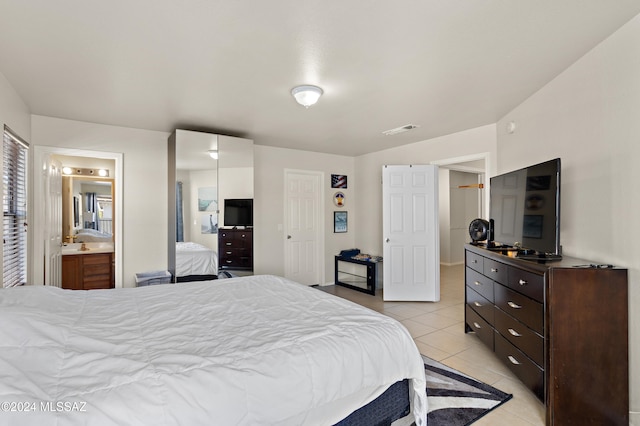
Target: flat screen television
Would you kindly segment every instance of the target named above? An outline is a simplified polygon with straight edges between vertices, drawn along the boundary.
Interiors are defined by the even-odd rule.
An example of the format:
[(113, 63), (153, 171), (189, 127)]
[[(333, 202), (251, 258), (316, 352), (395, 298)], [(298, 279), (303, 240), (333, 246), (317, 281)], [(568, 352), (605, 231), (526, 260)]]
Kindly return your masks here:
[(560, 158), (547, 161), (490, 178), (490, 222), (493, 246), (522, 247), (522, 257), (550, 258), (548, 259), (561, 258), (560, 233), (560, 187), (561, 165)]
[(224, 226), (230, 226), (235, 227), (240, 226), (249, 227), (253, 226), (253, 199), (224, 199)]

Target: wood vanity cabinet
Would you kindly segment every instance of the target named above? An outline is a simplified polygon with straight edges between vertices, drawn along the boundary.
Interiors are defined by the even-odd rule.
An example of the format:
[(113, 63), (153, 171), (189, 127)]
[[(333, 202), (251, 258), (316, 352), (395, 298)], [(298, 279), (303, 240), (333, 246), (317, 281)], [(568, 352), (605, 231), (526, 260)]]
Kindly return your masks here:
[(80, 290), (103, 289), (114, 288), (113, 257), (113, 253), (95, 253), (91, 254), (84, 254), (62, 255), (62, 288), (67, 289)]
[(546, 406), (546, 425), (588, 424), (629, 425), (628, 325), (628, 286), (626, 269), (589, 266), (594, 262), (565, 257), (562, 261), (536, 261), (518, 259), (484, 248), (467, 244), (465, 250), (465, 332), (474, 332)]
[(219, 230), (218, 236), (220, 269), (253, 270), (253, 233), (251, 228), (245, 229), (230, 229), (224, 228)]

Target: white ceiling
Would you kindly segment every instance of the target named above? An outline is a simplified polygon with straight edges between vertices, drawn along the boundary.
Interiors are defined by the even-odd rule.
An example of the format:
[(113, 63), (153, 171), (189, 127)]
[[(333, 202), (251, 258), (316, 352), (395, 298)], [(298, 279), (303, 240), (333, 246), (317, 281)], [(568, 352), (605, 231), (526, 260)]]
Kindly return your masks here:
[[(253, 139), (258, 144), (348, 155), (362, 154), (493, 123), (527, 98), (639, 12), (639, 0), (400, 0), (388, 1), (232, 0), (0, 0), (0, 70), (35, 114), (112, 125), (171, 132), (175, 128), (206, 130)], [(326, 92), (317, 105), (307, 109), (296, 104), (289, 92), (296, 84), (320, 85)], [(382, 131), (411, 123), (421, 127), (397, 136), (382, 136)]]

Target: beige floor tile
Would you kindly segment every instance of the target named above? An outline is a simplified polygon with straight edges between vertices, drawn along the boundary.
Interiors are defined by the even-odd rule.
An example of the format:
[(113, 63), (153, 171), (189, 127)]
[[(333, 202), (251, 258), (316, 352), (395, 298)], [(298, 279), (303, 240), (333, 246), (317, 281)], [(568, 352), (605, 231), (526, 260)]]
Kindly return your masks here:
[(339, 286), (328, 286), (321, 289), (392, 317), (404, 324), (411, 334), (421, 354), (443, 363), (472, 377), (490, 384), (503, 391), (515, 395), (512, 399), (476, 422), (474, 425), (509, 426), (537, 426), (545, 424), (545, 411), (544, 406), (487, 347), (483, 345), (474, 333), (465, 334), (464, 323), (464, 265), (441, 266), (441, 300), (437, 302), (383, 302), (381, 290), (373, 296)]
[(409, 319), (399, 321), (407, 328), (413, 338), (415, 339), (421, 336), (424, 336), (428, 334), (438, 330), (439, 329)]

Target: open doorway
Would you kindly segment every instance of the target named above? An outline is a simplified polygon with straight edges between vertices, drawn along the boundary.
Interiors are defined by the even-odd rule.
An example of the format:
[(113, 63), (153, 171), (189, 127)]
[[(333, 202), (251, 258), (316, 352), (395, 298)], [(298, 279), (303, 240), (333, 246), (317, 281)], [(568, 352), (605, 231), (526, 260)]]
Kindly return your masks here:
[[(122, 154), (54, 147), (34, 146), (32, 203), (33, 209), (30, 260), (30, 281), (36, 285), (54, 285), (61, 280), (57, 277), (61, 268), (52, 268), (45, 259), (56, 258), (47, 252), (55, 249), (53, 245), (42, 243), (52, 239), (52, 235), (57, 233), (60, 237), (61, 243), (59, 249), (62, 250), (62, 244), (73, 242), (72, 236), (77, 235), (77, 231), (87, 229), (92, 234), (111, 234), (110, 239), (113, 245), (113, 282), (116, 288), (121, 287), (123, 283), (122, 274), (122, 211)], [(102, 197), (103, 189), (96, 189), (96, 185), (85, 187), (90, 189), (79, 189), (77, 194), (69, 194), (69, 205), (66, 212), (63, 212), (62, 202), (47, 202), (48, 197), (42, 196), (52, 192), (50, 186), (52, 181), (48, 179), (47, 164), (53, 162), (59, 164), (61, 168), (68, 167), (76, 169), (75, 177), (79, 185), (83, 180), (85, 185), (91, 185), (91, 176), (79, 178), (82, 171), (109, 169), (109, 188), (111, 199), (108, 204), (107, 197)], [(87, 210), (88, 214), (83, 214), (87, 201), (83, 204), (78, 198), (84, 193), (94, 193), (95, 208)], [(62, 221), (53, 229), (50, 218), (67, 215), (67, 223)], [(62, 179), (60, 179), (60, 193), (62, 193)], [(88, 213), (93, 213), (91, 220)], [(110, 217), (111, 220), (103, 220)]]
[(440, 239), (440, 256), (441, 264), (449, 266), (464, 263), (464, 244), (469, 241), (468, 225), (474, 218), (486, 218), (488, 214), (488, 189), (486, 185), (486, 176), (489, 169), (489, 154), (484, 152), (479, 154), (442, 160), (432, 163), (439, 166), (440, 170), (439, 175)]

